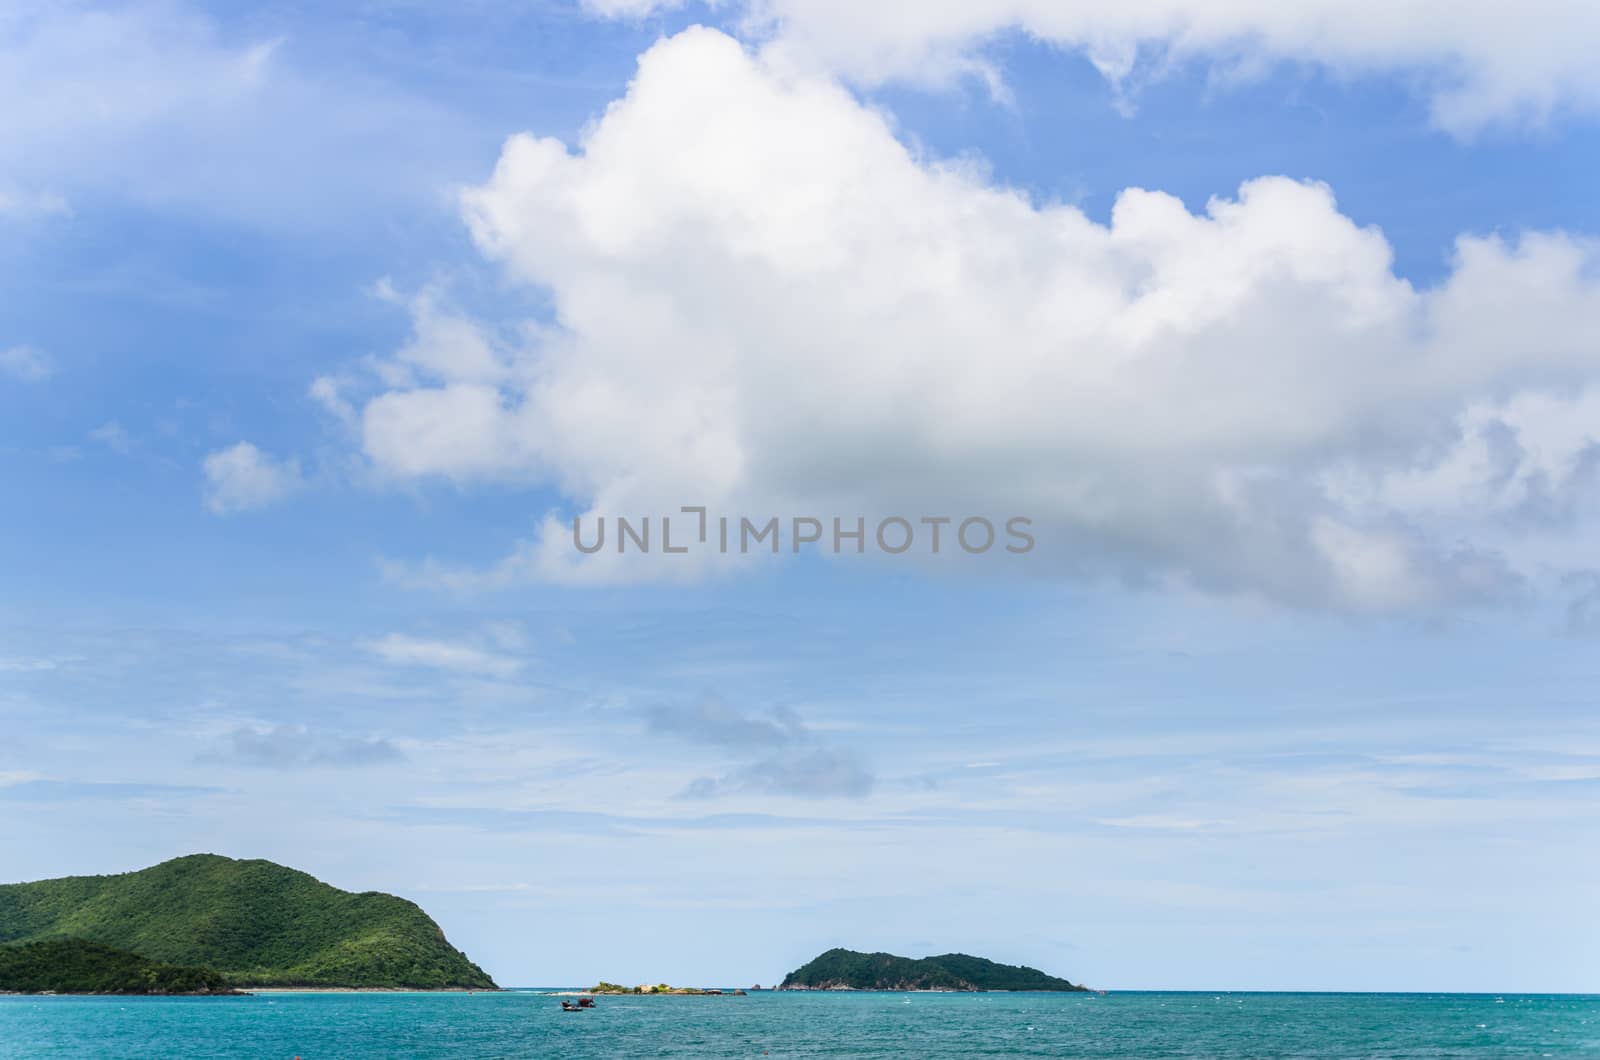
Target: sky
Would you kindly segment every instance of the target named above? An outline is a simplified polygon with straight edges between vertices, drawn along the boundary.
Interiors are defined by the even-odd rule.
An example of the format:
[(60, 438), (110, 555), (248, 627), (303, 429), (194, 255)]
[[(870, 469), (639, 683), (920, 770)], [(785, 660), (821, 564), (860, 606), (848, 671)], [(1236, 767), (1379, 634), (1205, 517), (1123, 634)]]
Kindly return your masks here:
[[(23, 0), (0, 20), (0, 879), (125, 871), (194, 851), (273, 859), (343, 887), (412, 897), (501, 984), (770, 983), (826, 948), (976, 953), (1106, 988), (1600, 991), (1597, 644), (1600, 633), (1600, 70), (1590, 61), (1600, 10), (1582, 0), (1530, 0), (1517, 14), (1435, 2), (931, 0), (910, 10), (826, 0), (38, 4)], [(653, 549), (617, 551), (618, 518), (653, 522)], [(740, 520), (778, 520), (779, 544), (739, 548)], [(990, 519), (996, 545), (968, 552), (954, 535), (965, 519)], [(804, 518), (822, 540), (794, 547)]]

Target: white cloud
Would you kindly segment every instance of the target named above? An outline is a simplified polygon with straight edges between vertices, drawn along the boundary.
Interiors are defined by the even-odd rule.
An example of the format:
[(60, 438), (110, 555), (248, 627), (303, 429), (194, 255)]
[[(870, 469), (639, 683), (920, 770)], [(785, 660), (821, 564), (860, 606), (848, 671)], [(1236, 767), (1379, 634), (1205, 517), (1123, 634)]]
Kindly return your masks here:
[(16, 672), (27, 673), (51, 671), (57, 669), (57, 661), (47, 658), (25, 657), (0, 657), (0, 672)]
[(509, 678), (522, 668), (523, 663), (514, 657), (485, 650), (468, 644), (423, 638), (392, 632), (381, 639), (365, 644), (366, 649), (389, 663), (434, 668), (487, 677)]
[(1468, 403), (1449, 430), (1409, 462), (1387, 467), (1356, 469), (1347, 466), (1326, 476), (1324, 486), (1350, 511), (1370, 513), (1397, 512), (1438, 539), (1448, 539), (1469, 527), (1480, 544), (1503, 554), (1523, 570), (1573, 571), (1593, 567), (1592, 532), (1600, 522), (1600, 384), (1559, 391), (1526, 390), (1502, 399)]
[(1521, 393), (1501, 403), (1474, 405), (1461, 413), (1458, 436), (1430, 462), (1392, 472), (1378, 484), (1382, 501), (1417, 513), (1448, 519), (1476, 510), (1537, 521), (1570, 519), (1595, 475), (1600, 454), (1600, 385), (1573, 394)]
[(34, 382), (42, 380), (50, 376), (54, 370), (52, 362), (44, 353), (27, 346), (16, 346), (0, 351), (0, 373), (25, 382)]
[(599, 16), (613, 18), (640, 18), (663, 11), (681, 8), (685, 0), (580, 0), (584, 9)]
[(18, 219), (31, 219), (39, 217), (71, 216), (71, 209), (65, 198), (56, 193), (46, 191), (28, 192), (0, 187), (0, 216)]
[(124, 455), (130, 452), (133, 446), (133, 439), (117, 420), (112, 420), (90, 431), (88, 435), (89, 439), (105, 446), (115, 452)]
[[(1586, 0), (1534, 0), (1516, 9), (1433, 0), (1129, 0), (1114, 4), (1072, 0), (923, 0), (914, 4), (879, 4), (840, 0), (744, 0), (731, 6), (743, 13), (743, 29), (754, 39), (767, 41), (775, 58), (805, 67), (822, 67), (867, 83), (898, 79), (931, 84), (973, 74), (994, 83), (1000, 76), (985, 58), (984, 47), (1002, 32), (1019, 31), (1036, 40), (1083, 53), (1112, 81), (1123, 81), (1136, 69), (1196, 58), (1237, 71), (1278, 62), (1314, 63), (1337, 73), (1397, 72), (1421, 79), (1430, 94), (1436, 122), (1463, 134), (1500, 120), (1542, 120), (1561, 108), (1600, 109), (1600, 72), (1588, 43), (1600, 36), (1600, 7)], [(589, 11), (610, 17), (636, 17), (680, 4), (680, 0), (584, 0)]]
[(242, 441), (228, 448), (211, 453), (202, 463), (206, 481), (206, 506), (215, 514), (224, 515), (265, 507), (283, 499), (300, 488), (303, 482), (297, 461), (278, 461), (248, 442)]
[[(1518, 580), (1471, 521), (1491, 513), (1462, 493), (1462, 513), (1435, 529), (1396, 478), (1451, 443), (1472, 407), (1600, 381), (1600, 298), (1594, 246), (1557, 234), (1460, 239), (1452, 274), (1428, 291), (1395, 277), (1384, 235), (1341, 214), (1328, 187), (1270, 176), (1195, 214), (1164, 193), (1128, 188), (1104, 226), (1067, 205), (1035, 203), (962, 165), (920, 161), (895, 139), (885, 119), (830, 80), (772, 65), (715, 31), (690, 30), (651, 49), (630, 89), (572, 150), (557, 140), (513, 137), (490, 180), (464, 197), (474, 239), (516, 279), (549, 290), (559, 326), (505, 343), (462, 319), (445, 326), (436, 297), (413, 306), (419, 338), (382, 369), (377, 390), (358, 407), (364, 453), (392, 477), (550, 481), (594, 515), (670, 512), (687, 503), (762, 514), (1025, 513), (1041, 529), (1032, 569), (1052, 575), (1111, 575), (1359, 609), (1433, 606), (1503, 596)], [(602, 554), (577, 565), (568, 524), (554, 520), (488, 577), (679, 577), (696, 570), (676, 556), (642, 567)]]

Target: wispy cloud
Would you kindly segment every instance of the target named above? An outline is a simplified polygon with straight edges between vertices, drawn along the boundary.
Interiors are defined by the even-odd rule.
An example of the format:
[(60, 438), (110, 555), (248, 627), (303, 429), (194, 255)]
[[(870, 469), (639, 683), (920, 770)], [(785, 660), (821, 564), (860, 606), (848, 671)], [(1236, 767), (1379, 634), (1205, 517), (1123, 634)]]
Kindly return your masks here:
[(688, 705), (654, 707), (646, 712), (649, 729), (698, 744), (728, 749), (735, 752), (772, 751), (758, 759), (742, 763), (723, 775), (698, 777), (681, 793), (687, 798), (711, 798), (742, 793), (810, 798), (863, 797), (871, 793), (876, 779), (858, 754), (849, 749), (822, 745), (794, 711), (780, 707), (764, 715), (741, 712), (713, 695)]
[(45, 217), (66, 217), (71, 215), (71, 209), (66, 199), (57, 193), (46, 191), (25, 192), (14, 189), (0, 188), (0, 217), (26, 220)]
[(0, 787), (0, 800), (27, 802), (59, 802), (89, 800), (124, 800), (217, 794), (223, 789), (213, 787), (140, 783), (96, 782), (38, 779)]
[[(489, 806), (436, 807), (432, 806), (400, 806), (390, 811), (385, 819), (417, 824), (470, 828), (475, 830), (509, 833), (561, 833), (615, 836), (671, 833), (691, 831), (761, 831), (842, 826), (840, 820), (758, 813), (733, 813), (651, 816), (551, 809), (512, 809)], [(844, 822), (874, 827), (884, 821)]]
[(818, 747), (784, 752), (765, 758), (717, 778), (703, 777), (692, 782), (683, 794), (688, 798), (707, 798), (737, 794), (762, 794), (805, 798), (864, 797), (870, 794), (876, 780), (858, 755), (847, 749)]
[(119, 454), (128, 454), (133, 446), (133, 438), (117, 420), (111, 420), (88, 432), (88, 438)]
[(779, 708), (764, 716), (745, 715), (714, 696), (707, 696), (690, 705), (656, 706), (647, 711), (648, 724), (652, 731), (673, 735), (701, 744), (741, 748), (786, 746), (805, 740), (809, 733), (792, 710)]
[(0, 373), (25, 382), (37, 382), (49, 377), (54, 371), (54, 364), (47, 355), (29, 346), (19, 345), (0, 350)]
[(25, 673), (44, 672), (56, 669), (58, 664), (54, 659), (35, 657), (0, 657), (0, 672)]
[(405, 760), (403, 753), (386, 738), (365, 738), (317, 733), (302, 725), (280, 725), (273, 727), (241, 727), (229, 734), (226, 747), (213, 757), (248, 765), (282, 769), (312, 766), (363, 766), (387, 764)]
[(366, 649), (388, 663), (432, 668), (504, 679), (514, 675), (523, 667), (523, 662), (516, 658), (482, 649), (470, 644), (417, 637), (399, 633), (391, 633), (379, 640), (365, 643)]
[(353, 65), (353, 46), (337, 66), (315, 63), (306, 42), (328, 28), (312, 24), (282, 35), (250, 18), (243, 28), (211, 5), (165, 0), (155, 3), (23, 3), (0, 12), (0, 107), (9, 117), (0, 162), (8, 182), (0, 190), (0, 216), (23, 217), (70, 214), (69, 200), (106, 198), (222, 216), (286, 231), (347, 221), (379, 201), (428, 204), (436, 188), (469, 174), (465, 164), (488, 137), (487, 122), (473, 112), (435, 102), (429, 93)]

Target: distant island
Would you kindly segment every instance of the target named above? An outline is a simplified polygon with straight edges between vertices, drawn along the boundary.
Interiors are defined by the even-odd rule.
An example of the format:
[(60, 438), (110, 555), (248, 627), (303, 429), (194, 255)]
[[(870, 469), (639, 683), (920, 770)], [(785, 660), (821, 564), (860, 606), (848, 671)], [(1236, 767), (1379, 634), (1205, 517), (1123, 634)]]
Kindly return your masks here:
[(439, 926), (415, 903), (380, 892), (348, 893), (304, 873), (266, 861), (198, 854), (171, 860), (139, 871), (115, 875), (71, 877), (0, 886), (0, 992), (219, 994), (246, 987), (448, 990), (497, 988), (491, 977), (448, 942)]
[(960, 953), (915, 959), (884, 953), (863, 953), (835, 947), (827, 951), (785, 977), (778, 990), (953, 991), (1088, 991), (1085, 987), (1028, 967), (1006, 965)]
[(605, 981), (601, 981), (586, 993), (605, 995), (676, 995), (699, 996), (745, 996), (747, 992), (741, 989), (727, 990), (716, 988), (673, 987), (664, 983), (652, 985), (641, 985), (629, 987)]

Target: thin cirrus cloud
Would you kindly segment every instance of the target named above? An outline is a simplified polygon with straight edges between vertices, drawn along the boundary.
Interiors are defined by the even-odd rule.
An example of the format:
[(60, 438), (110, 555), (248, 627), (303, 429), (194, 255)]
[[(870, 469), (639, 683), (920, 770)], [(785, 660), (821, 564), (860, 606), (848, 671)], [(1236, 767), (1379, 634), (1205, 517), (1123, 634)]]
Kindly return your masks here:
[(57, 803), (90, 800), (111, 800), (115, 801), (179, 799), (216, 794), (223, 790), (215, 787), (135, 782), (110, 782), (43, 779), (31, 779), (8, 785), (0, 783), (0, 800), (35, 803)]
[(464, 643), (424, 638), (393, 632), (383, 638), (365, 643), (365, 649), (387, 663), (436, 669), (483, 677), (510, 678), (523, 668), (523, 660)]
[[(516, 280), (550, 294), (560, 329), (490, 327), (457, 317), (445, 328), (435, 297), (412, 306), (419, 337), (369, 377), (364, 395), (341, 383), (339, 394), (371, 465), (396, 480), (550, 482), (586, 515), (675, 511), (684, 503), (771, 514), (1027, 514), (1040, 535), (1025, 569), (1044, 577), (1113, 578), (1356, 612), (1444, 608), (1514, 599), (1548, 559), (1506, 514), (1532, 486), (1574, 533), (1593, 515), (1584, 455), (1596, 441), (1585, 411), (1600, 393), (1600, 294), (1594, 244), (1559, 232), (1458, 239), (1451, 274), (1423, 290), (1395, 275), (1384, 234), (1344, 216), (1326, 185), (1263, 176), (1192, 214), (1176, 197), (1136, 187), (1122, 192), (1106, 225), (1067, 205), (1035, 202), (962, 163), (921, 160), (896, 139), (889, 121), (832, 80), (769, 61), (720, 32), (697, 28), (660, 42), (642, 57), (635, 82), (576, 145), (516, 135), (487, 182), (464, 193), (463, 208), (478, 248)], [(682, 558), (576, 554), (569, 520), (553, 518), (480, 581), (673, 579), (702, 571)], [(438, 335), (473, 335), (460, 364), (439, 353)], [(469, 585), (473, 576), (433, 565), (423, 573)], [(1498, 439), (1493, 462), (1473, 455), (1489, 435)]]
[(389, 764), (405, 760), (403, 753), (389, 740), (317, 733), (301, 725), (279, 725), (270, 727), (241, 727), (229, 734), (225, 747), (216, 757), (241, 764), (280, 769), (316, 766), (356, 767)]
[[(1208, 62), (1235, 76), (1276, 63), (1309, 63), (1338, 74), (1400, 74), (1426, 91), (1436, 125), (1460, 135), (1471, 135), (1491, 123), (1542, 122), (1558, 112), (1600, 110), (1600, 75), (1587, 44), (1600, 34), (1600, 8), (1586, 0), (1534, 0), (1510, 17), (1502, 6), (1453, 4), (1447, 0), (1177, 0), (1129, 0), (1114, 4), (1074, 0), (927, 0), (914, 4), (866, 4), (835, 0), (741, 0), (732, 4), (741, 32), (786, 64), (827, 69), (866, 84), (897, 80), (933, 85), (973, 75), (1002, 90), (1004, 73), (985, 56), (985, 46), (1007, 31), (1084, 55), (1119, 89), (1146, 71), (1156, 72), (1185, 61)], [(582, 0), (590, 13), (612, 18), (633, 18), (684, 6), (683, 0)]]
[(755, 794), (807, 798), (863, 798), (871, 794), (876, 780), (857, 754), (845, 748), (815, 747), (792, 750), (765, 757), (721, 776), (696, 778), (684, 791), (684, 797), (696, 799)]
[[(421, 86), (359, 68), (359, 58), (329, 66), (316, 60), (331, 44), (318, 36), (345, 20), (301, 20), (291, 9), (235, 17), (223, 7), (169, 0), (160, 3), (16, 0), (0, 8), (0, 108), (8, 117), (0, 149), (0, 219), (70, 216), (76, 203), (126, 202), (268, 229), (277, 237), (304, 231), (325, 233), (401, 203), (412, 209), (433, 210), (439, 187), (462, 178), (456, 167), (495, 139), (480, 116), (435, 99)], [(349, 42), (334, 42), (347, 60), (360, 48)]]
[(8, 672), (17, 673), (36, 673), (54, 671), (58, 665), (57, 661), (49, 658), (35, 657), (0, 657), (0, 673)]

